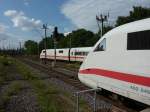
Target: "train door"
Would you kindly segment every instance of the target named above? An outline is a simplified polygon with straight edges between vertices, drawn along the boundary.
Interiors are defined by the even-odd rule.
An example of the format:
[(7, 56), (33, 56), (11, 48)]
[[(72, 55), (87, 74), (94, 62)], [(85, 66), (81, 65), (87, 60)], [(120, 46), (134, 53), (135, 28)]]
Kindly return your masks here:
[(76, 52), (77, 52), (75, 48), (74, 56), (74, 58), (75, 56), (74, 61), (76, 61)]
[(69, 48), (68, 55), (68, 60), (70, 63), (71, 59), (71, 48)]

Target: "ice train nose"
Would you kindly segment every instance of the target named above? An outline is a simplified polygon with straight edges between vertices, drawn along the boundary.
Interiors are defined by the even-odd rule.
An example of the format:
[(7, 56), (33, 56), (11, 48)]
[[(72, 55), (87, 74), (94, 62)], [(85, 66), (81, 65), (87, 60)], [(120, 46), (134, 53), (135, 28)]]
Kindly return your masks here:
[(85, 74), (81, 73), (80, 72), (79, 70), (78, 77), (78, 78), (82, 83), (91, 88), (95, 88), (96, 90), (97, 86), (97, 83), (93, 80), (92, 79), (89, 74)]

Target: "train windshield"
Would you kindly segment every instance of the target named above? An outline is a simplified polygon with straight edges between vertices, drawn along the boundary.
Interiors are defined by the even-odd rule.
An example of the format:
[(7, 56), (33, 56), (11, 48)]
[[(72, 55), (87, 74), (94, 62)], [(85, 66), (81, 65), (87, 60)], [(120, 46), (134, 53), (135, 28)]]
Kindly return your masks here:
[(98, 45), (94, 51), (105, 51), (106, 49), (106, 38), (104, 38), (100, 43), (99, 45), (98, 43)]

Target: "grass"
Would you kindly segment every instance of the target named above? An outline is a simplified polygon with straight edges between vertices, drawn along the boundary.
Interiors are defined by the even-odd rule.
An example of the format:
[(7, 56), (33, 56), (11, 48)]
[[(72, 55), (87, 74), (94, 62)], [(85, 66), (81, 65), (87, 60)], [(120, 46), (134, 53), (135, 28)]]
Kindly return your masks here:
[[(0, 56), (0, 85), (1, 87), (3, 83), (7, 81), (7, 79), (10, 79), (10, 69), (15, 68), (16, 70), (14, 71), (18, 74), (22, 75), (23, 79), (26, 81), (28, 81), (31, 86), (32, 87), (37, 98), (38, 103), (42, 112), (71, 112), (75, 110), (75, 99), (72, 94), (69, 93), (65, 91), (59, 87), (49, 82), (50, 83), (46, 83), (45, 80), (41, 80), (39, 76), (38, 78), (38, 73), (33, 72), (30, 67), (23, 63), (15, 59), (13, 59), (9, 57)], [(23, 84), (18, 81), (12, 81), (14, 82), (10, 83), (2, 96), (0, 96), (4, 106), (7, 104), (11, 97), (12, 96), (18, 94), (23, 88)], [(82, 100), (80, 102), (81, 105), (80, 106), (81, 112), (89, 112), (90, 110), (87, 104)], [(0, 107), (0, 112), (4, 112), (4, 109)], [(67, 66), (71, 66), (73, 65), (69, 65)]]
[(37, 75), (32, 73), (32, 72), (29, 67), (28, 67), (24, 64), (18, 61), (16, 61), (15, 64), (19, 73), (23, 76), (24, 79), (29, 81), (34, 80), (38, 80), (39, 79)]
[(5, 80), (4, 75), (5, 77), (4, 73), (5, 75), (5, 71), (2, 70), (4, 70), (2, 64), (0, 62), (0, 85), (2, 85), (3, 84)]
[(11, 58), (10, 58), (6, 56), (0, 56), (0, 63), (4, 66), (8, 66), (12, 64), (13, 63)]
[(9, 86), (8, 84), (8, 88), (6, 89), (1, 97), (2, 103), (3, 101), (3, 105), (4, 107), (6, 103), (7, 104), (11, 97), (12, 96), (18, 94), (23, 88), (21, 87), (23, 87), (20, 82), (12, 82)]
[(81, 65), (80, 62), (73, 62), (75, 63), (70, 63), (66, 65), (66, 67), (77, 68), (77, 70), (80, 66)]
[[(40, 80), (37, 73), (33, 73), (29, 67), (19, 61), (18, 61), (15, 63), (20, 74), (22, 74), (25, 79), (28, 80), (31, 85), (32, 85), (38, 100), (38, 102), (42, 111), (43, 112), (70, 112), (74, 111), (75, 106), (75, 102), (73, 100), (72, 95), (67, 92), (56, 86), (51, 83), (49, 83), (49, 85), (46, 84), (44, 80)], [(90, 110), (88, 106), (85, 102), (81, 101), (82, 106), (81, 108), (82, 112), (89, 112)]]
[(10, 71), (14, 65), (13, 62), (14, 64), (14, 60), (8, 57), (4, 56), (0, 56), (0, 86), (6, 86), (6, 89), (3, 90), (3, 92), (1, 92), (0, 101), (1, 99), (0, 112), (4, 112), (4, 107), (8, 102), (10, 99), (12, 95), (18, 94), (18, 92), (22, 89), (22, 85), (18, 82), (15, 81), (10, 83), (7, 85), (4, 83), (7, 82), (8, 79), (10, 79), (10, 74), (12, 74)]
[(8, 78), (9, 68), (10, 70), (13, 63), (13, 60), (12, 59), (5, 56), (0, 56), (0, 85), (5, 82)]

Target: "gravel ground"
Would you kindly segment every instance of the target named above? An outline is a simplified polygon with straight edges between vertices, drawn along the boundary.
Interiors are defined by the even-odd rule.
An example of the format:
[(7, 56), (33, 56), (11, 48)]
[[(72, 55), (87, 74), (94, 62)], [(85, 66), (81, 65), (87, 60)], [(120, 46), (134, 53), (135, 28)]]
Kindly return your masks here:
[[(1, 90), (0, 93), (0, 102), (1, 106), (5, 111), (6, 112), (40, 112), (40, 109), (37, 103), (36, 97), (35, 93), (30, 85), (27, 81), (25, 81), (21, 80), (23, 81), (18, 80), (20, 81), (14, 80), (16, 81), (8, 81), (10, 82), (6, 84), (8, 85), (3, 85), (0, 90)], [(9, 91), (10, 88), (13, 83), (15, 83), (20, 84), (21, 88), (17, 93), (11, 95), (9, 100), (8, 101), (4, 103), (3, 96), (5, 96), (7, 91)]]
[[(45, 84), (50, 85), (50, 83), (51, 83), (62, 89), (64, 91), (66, 91), (72, 94), (72, 97), (73, 95), (76, 99), (75, 94), (76, 92), (80, 91), (79, 89), (73, 86), (68, 84), (63, 81), (60, 80), (56, 78), (49, 78), (51, 77), (47, 74), (42, 72), (41, 71), (31, 67), (30, 65), (30, 67), (32, 70), (33, 71), (40, 74), (37, 75), (41, 78), (44, 78), (45, 76)], [(112, 106), (111, 104), (106, 102), (102, 100), (97, 98), (97, 110), (106, 110), (106, 111), (110, 109)], [(93, 96), (91, 94), (87, 93), (80, 95), (80, 98), (84, 99), (92, 108), (94, 107), (93, 102)]]
[(41, 111), (38, 104), (37, 103), (36, 98), (33, 91), (31, 90), (33, 89), (26, 89), (22, 91), (18, 94), (16, 95), (14, 95), (12, 96), (6, 107), (6, 112), (41, 112)]
[[(36, 95), (32, 88), (32, 84), (31, 86), (26, 79), (25, 81), (22, 76), (15, 71), (15, 67), (14, 66), (12, 70), (12, 67), (7, 75), (7, 79), (4, 84), (0, 86), (0, 110), (2, 106), (5, 112), (41, 112), (40, 108), (37, 101)], [(35, 69), (30, 66), (32, 72), (37, 74), (39, 78), (39, 79), (44, 80), (45, 84), (48, 86), (51, 84), (58, 86), (62, 90), (72, 94), (72, 97), (76, 98), (75, 97), (75, 92), (79, 91), (79, 89), (74, 87), (73, 86), (66, 83), (62, 81), (55, 78), (50, 78), (50, 76), (49, 75), (39, 71), (40, 70)], [(12, 83), (13, 83), (16, 82), (20, 84), (21, 85), (21, 89), (16, 94), (12, 94), (9, 100), (4, 104), (2, 100), (1, 99), (2, 95), (3, 97), (4, 95), (9, 88)], [(91, 94), (87, 93), (86, 94), (82, 94), (80, 97), (86, 101), (92, 108), (93, 106), (93, 97)], [(112, 106), (106, 102), (102, 101), (98, 99), (97, 100), (97, 109), (101, 109), (106, 108), (108, 109)]]
[[(28, 82), (27, 80), (24, 80), (23, 76), (17, 72), (17, 71), (14, 65), (9, 65), (11, 66), (6, 66), (6, 67), (5, 71), (3, 75), (0, 75), (0, 77), (4, 77), (4, 81), (0, 86), (0, 112), (2, 111), (3, 112), (39, 112), (41, 111), (37, 103), (36, 96), (35, 92), (33, 91), (32, 87)], [(2, 70), (1, 73), (3, 72)], [(15, 88), (17, 89), (14, 89)]]
[(11, 65), (7, 66), (5, 66), (5, 71), (6, 73), (4, 77), (5, 77), (5, 82), (9, 81), (20, 80), (24, 80), (22, 76), (22, 74), (21, 76), (18, 72), (17, 74), (16, 67), (17, 66)]
[[(48, 83), (53, 83), (55, 85), (59, 87), (63, 90), (68, 92), (75, 96), (75, 93), (81, 90), (79, 90), (79, 89), (72, 86), (62, 81), (55, 78), (50, 78), (52, 79), (47, 79), (46, 78), (45, 83), (50, 84)], [(108, 110), (110, 109), (112, 105), (111, 105), (108, 103), (102, 100), (98, 99), (97, 99), (96, 103), (97, 101), (97, 109), (100, 110), (102, 109), (105, 110), (103, 109)], [(91, 107), (95, 106), (93, 104), (93, 96), (91, 94), (87, 93), (80, 95), (80, 98), (84, 99)]]

